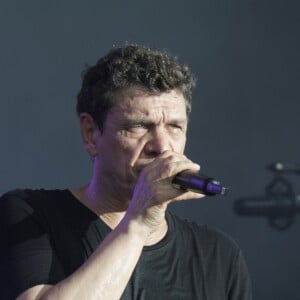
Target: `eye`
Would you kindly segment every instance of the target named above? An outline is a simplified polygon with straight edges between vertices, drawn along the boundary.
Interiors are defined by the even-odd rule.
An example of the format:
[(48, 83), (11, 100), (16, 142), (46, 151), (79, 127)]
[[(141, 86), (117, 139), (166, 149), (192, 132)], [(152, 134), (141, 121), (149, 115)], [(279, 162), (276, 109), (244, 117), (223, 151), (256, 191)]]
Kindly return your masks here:
[(130, 124), (127, 128), (128, 131), (136, 133), (134, 132), (142, 132), (146, 130), (147, 129), (145, 125), (141, 123), (133, 123), (135, 124)]
[(182, 130), (183, 129), (181, 125), (177, 124), (169, 124), (169, 126), (168, 124), (169, 128), (176, 131), (177, 130)]
[(137, 124), (133, 124), (132, 123), (131, 128), (146, 128), (146, 126), (145, 125), (140, 123), (135, 123)]

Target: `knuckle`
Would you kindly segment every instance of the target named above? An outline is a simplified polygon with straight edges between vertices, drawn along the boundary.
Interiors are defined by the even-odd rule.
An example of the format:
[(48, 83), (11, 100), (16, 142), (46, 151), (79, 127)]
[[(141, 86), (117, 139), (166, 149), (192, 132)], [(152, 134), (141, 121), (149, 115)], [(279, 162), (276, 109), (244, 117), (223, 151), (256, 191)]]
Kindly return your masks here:
[(161, 170), (161, 174), (164, 175), (168, 176), (172, 173), (172, 169), (173, 169), (171, 165), (172, 164), (164, 164), (166, 165), (162, 166)]
[(174, 156), (173, 155), (168, 157), (167, 156), (166, 163), (168, 164), (173, 162), (174, 160)]

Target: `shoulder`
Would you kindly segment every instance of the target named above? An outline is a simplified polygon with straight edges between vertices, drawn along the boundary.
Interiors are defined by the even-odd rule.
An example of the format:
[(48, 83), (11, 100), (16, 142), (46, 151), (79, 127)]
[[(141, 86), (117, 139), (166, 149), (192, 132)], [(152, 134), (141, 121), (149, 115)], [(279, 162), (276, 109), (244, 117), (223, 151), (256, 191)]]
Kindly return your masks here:
[(15, 189), (17, 190), (12, 190), (4, 194), (0, 197), (0, 214), (4, 216), (12, 223), (17, 222), (29, 215), (32, 216), (37, 216), (46, 213), (52, 206), (56, 206), (58, 198), (61, 198), (65, 191), (56, 190), (32, 189)]
[(3, 202), (10, 202), (8, 201), (17, 202), (25, 202), (32, 203), (40, 201), (44, 201), (45, 202), (50, 200), (55, 201), (55, 199), (62, 197), (66, 192), (68, 190), (63, 190), (55, 189), (51, 190), (43, 189), (16, 189), (7, 192), (2, 195), (0, 195), (0, 201)]
[(16, 189), (7, 192), (3, 194), (0, 198), (1, 199), (0, 201), (2, 202), (6, 202), (13, 201), (11, 202), (18, 201), (25, 201), (31, 202), (35, 201), (39, 199), (46, 199), (56, 194), (58, 194), (64, 191), (65, 190), (56, 190), (36, 189)]
[(208, 254), (217, 253), (227, 255), (230, 253), (234, 256), (240, 252), (240, 249), (236, 242), (227, 234), (216, 228), (203, 224), (198, 224), (197, 222), (184, 219), (172, 214), (169, 215), (174, 223), (176, 234), (180, 235), (182, 239), (188, 243), (188, 244), (201, 245), (201, 251)]
[(201, 268), (206, 275), (214, 279), (214, 285), (217, 281), (221, 285), (223, 285), (229, 299), (251, 299), (251, 282), (247, 266), (240, 248), (234, 240), (227, 234), (218, 229), (206, 225), (198, 224), (195, 222), (182, 219), (174, 215), (170, 214), (169, 216), (174, 224), (174, 231), (177, 238), (177, 245), (183, 243), (185, 254), (185, 256), (193, 256), (198, 264), (200, 270)]

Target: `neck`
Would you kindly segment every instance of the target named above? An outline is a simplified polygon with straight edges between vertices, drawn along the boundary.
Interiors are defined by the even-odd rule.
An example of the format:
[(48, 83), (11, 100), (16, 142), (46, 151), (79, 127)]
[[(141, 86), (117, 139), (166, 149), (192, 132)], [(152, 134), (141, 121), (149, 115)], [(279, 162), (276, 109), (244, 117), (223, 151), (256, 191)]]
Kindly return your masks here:
[(92, 211), (108, 225), (112, 230), (116, 227), (124, 216), (128, 205), (126, 200), (125, 204), (121, 199), (117, 199), (108, 195), (101, 190), (98, 185), (93, 184), (92, 180), (91, 183), (86, 186), (70, 190), (74, 196), (84, 205)]
[[(84, 205), (96, 214), (108, 226), (113, 230), (120, 222), (123, 218), (126, 212), (128, 205), (129, 201), (123, 202), (119, 199), (114, 198), (108, 195), (107, 198), (98, 185), (95, 185), (92, 180), (91, 183), (86, 186), (74, 189), (71, 189), (71, 193)], [(168, 228), (166, 219), (159, 228), (150, 234), (144, 246), (150, 246), (155, 244), (163, 238), (167, 232)]]
[[(116, 188), (112, 189), (110, 179), (107, 180), (106, 177), (99, 177), (99, 172), (96, 172), (96, 168), (94, 168), (94, 173), (91, 182), (86, 186), (76, 189), (71, 190), (75, 197), (84, 205), (92, 211), (113, 230), (120, 222), (123, 218), (125, 214), (131, 199), (132, 190), (128, 187), (117, 189)], [(151, 245), (156, 243), (164, 237), (168, 228), (166, 220), (152, 233), (150, 235), (145, 245)]]

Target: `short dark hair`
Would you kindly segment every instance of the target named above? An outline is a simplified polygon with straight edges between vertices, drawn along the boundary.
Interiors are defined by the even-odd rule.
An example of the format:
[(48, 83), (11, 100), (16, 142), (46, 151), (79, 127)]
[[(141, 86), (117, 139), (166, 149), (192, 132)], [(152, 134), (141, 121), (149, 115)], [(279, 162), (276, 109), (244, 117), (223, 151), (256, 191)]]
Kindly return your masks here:
[(186, 104), (186, 110), (188, 115), (191, 111), (192, 89), (195, 85), (195, 79), (188, 66), (184, 64), (179, 63), (177, 58), (169, 55), (164, 51), (159, 51), (143, 46), (128, 44), (123, 47), (113, 48), (93, 66), (87, 68), (84, 72), (82, 86), (77, 97), (77, 114), (85, 112), (90, 114), (97, 124), (101, 132), (103, 132), (105, 119), (108, 111), (114, 105), (116, 92), (131, 86), (140, 86), (152, 93), (158, 93), (167, 92), (176, 89), (183, 94)]

